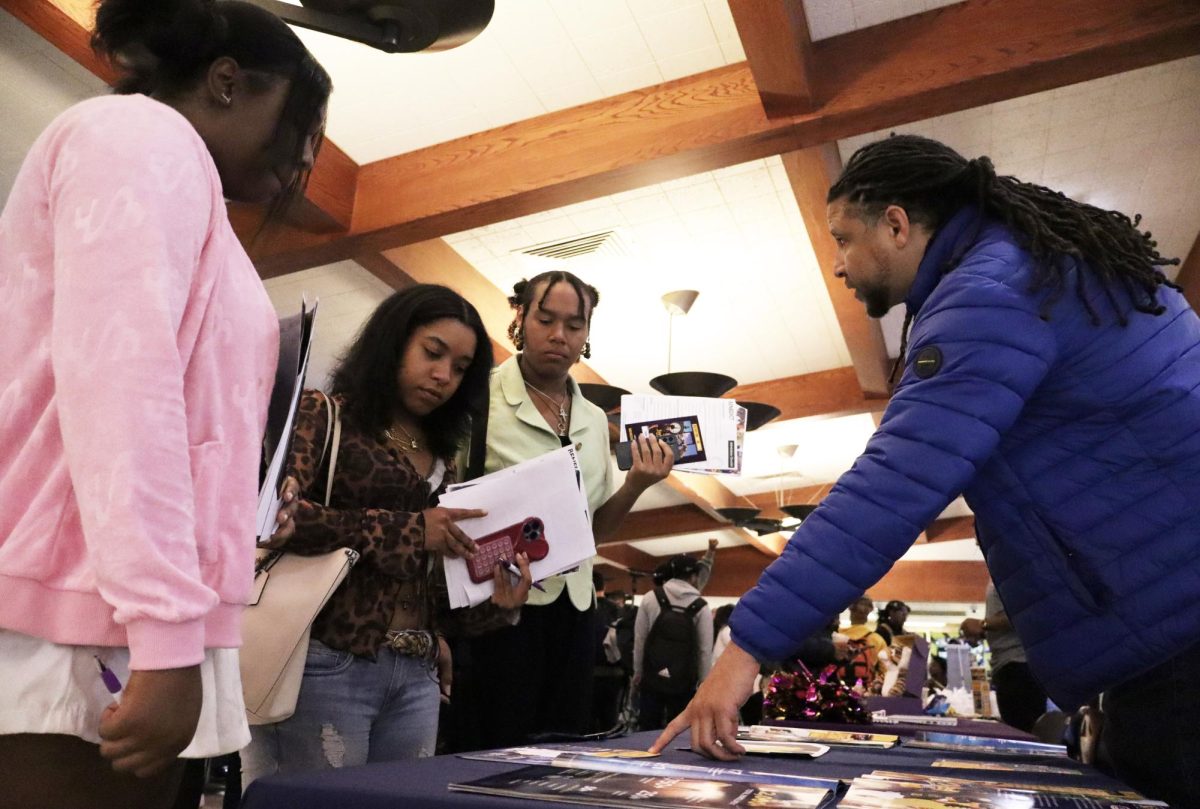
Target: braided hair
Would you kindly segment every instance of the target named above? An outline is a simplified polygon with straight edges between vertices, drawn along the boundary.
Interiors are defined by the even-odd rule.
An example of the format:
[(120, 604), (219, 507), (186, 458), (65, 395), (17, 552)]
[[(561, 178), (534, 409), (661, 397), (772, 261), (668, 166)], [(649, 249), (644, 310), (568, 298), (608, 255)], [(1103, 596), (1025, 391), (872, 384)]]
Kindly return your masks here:
[[(1116, 294), (1122, 291), (1135, 310), (1157, 316), (1166, 310), (1157, 297), (1160, 284), (1176, 289), (1159, 268), (1180, 263), (1178, 259), (1164, 259), (1150, 233), (1138, 230), (1141, 217), (1101, 209), (1071, 199), (1059, 192), (1007, 176), (997, 176), (989, 157), (968, 160), (940, 142), (914, 135), (894, 135), (857, 149), (828, 193), (827, 202), (843, 199), (858, 208), (860, 216), (874, 221), (890, 204), (904, 208), (910, 219), (933, 232), (963, 206), (972, 205), (1008, 224), (1036, 261), (1032, 291), (1048, 291), (1040, 313), (1044, 319), (1066, 290), (1069, 272), (1079, 262), (1098, 280), (1121, 325), (1128, 322)], [(1101, 319), (1084, 292), (1084, 272), (1075, 272), (1075, 290), (1095, 326)]]
[[(590, 325), (591, 314), (599, 302), (599, 294), (596, 288), (584, 282), (571, 272), (560, 270), (542, 272), (529, 280), (523, 279), (513, 285), (513, 294), (506, 299), (515, 311), (514, 319), (508, 327), (507, 334), (519, 352), (524, 349), (524, 333), (522, 319), (522, 313), (527, 316), (532, 309), (534, 292), (541, 283), (545, 282), (545, 287), (537, 303), (541, 307), (553, 287), (559, 283), (568, 283), (576, 293), (579, 301), (578, 316)], [(591, 358), (590, 343), (585, 345), (582, 355), (586, 358)]]

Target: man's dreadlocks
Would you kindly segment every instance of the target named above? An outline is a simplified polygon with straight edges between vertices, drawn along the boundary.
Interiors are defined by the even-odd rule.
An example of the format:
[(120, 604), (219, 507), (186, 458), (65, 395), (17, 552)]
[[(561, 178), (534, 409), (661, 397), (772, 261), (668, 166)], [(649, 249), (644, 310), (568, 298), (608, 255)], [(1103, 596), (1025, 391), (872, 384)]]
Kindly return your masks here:
[[(915, 135), (895, 135), (857, 149), (828, 193), (828, 202), (843, 199), (859, 208), (863, 217), (876, 218), (893, 203), (905, 209), (910, 219), (934, 231), (964, 205), (974, 205), (1009, 225), (1037, 261), (1033, 291), (1044, 289), (1050, 291), (1041, 311), (1044, 318), (1063, 294), (1074, 259), (1081, 259), (1100, 283), (1122, 326), (1128, 323), (1122, 306), (1118, 305), (1116, 291), (1124, 291), (1135, 310), (1156, 315), (1166, 311), (1157, 298), (1159, 284), (1176, 288), (1159, 269), (1180, 261), (1161, 257), (1149, 232), (1139, 231), (1140, 214), (1132, 219), (1118, 211), (1107, 211), (1070, 199), (1060, 192), (997, 174), (987, 156), (969, 160), (937, 141)], [(1075, 289), (1095, 325), (1101, 318), (1085, 296), (1083, 272), (1075, 273)]]

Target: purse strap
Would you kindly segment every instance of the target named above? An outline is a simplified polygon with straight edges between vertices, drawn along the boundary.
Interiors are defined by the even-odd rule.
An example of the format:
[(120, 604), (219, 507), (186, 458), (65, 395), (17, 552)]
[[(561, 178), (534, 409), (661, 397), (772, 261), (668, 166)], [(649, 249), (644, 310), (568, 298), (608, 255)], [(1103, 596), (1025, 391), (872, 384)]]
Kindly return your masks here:
[(334, 398), (326, 394), (322, 394), (326, 400), (327, 408), (327, 428), (321, 457), (323, 461), (328, 452), (329, 458), (325, 494), (323, 503), (327, 508), (330, 502), (336, 464), (340, 445), (341, 429), (342, 424), (339, 404)]

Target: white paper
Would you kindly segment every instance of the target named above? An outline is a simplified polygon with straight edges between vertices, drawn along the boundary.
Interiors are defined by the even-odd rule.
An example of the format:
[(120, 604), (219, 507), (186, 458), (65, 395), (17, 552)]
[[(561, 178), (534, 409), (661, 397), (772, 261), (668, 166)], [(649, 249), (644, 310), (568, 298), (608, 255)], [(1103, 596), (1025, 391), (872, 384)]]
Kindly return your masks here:
[(309, 309), (303, 300), (300, 314), (281, 320), (280, 367), (277, 371), (275, 385), (272, 395), (274, 420), (282, 413), (273, 406), (281, 396), (288, 395), (286, 414), (280, 423), (269, 420), (264, 445), (274, 448), (260, 491), (256, 517), (256, 535), (259, 542), (266, 541), (274, 531), (278, 512), (282, 505), (280, 493), (297, 410), (304, 387), (318, 302)]
[[(535, 517), (542, 521), (549, 550), (545, 558), (531, 562), (532, 577), (537, 581), (578, 566), (596, 553), (588, 511), (586, 493), (574, 447), (569, 446), (451, 488), (438, 500), (441, 507), (486, 510), (487, 516), (457, 523), (468, 536), (478, 539)], [(476, 584), (471, 581), (465, 559), (443, 558), (451, 608), (477, 605), (489, 599), (495, 590), (491, 580)]]
[[(685, 443), (684, 457), (673, 466), (675, 471), (711, 474), (740, 474), (746, 418), (746, 409), (733, 400), (700, 397), (642, 395), (623, 395), (621, 399), (621, 440), (629, 440), (632, 434), (649, 434), (656, 429), (665, 430), (681, 438)], [(655, 423), (655, 427), (647, 426), (648, 421)]]

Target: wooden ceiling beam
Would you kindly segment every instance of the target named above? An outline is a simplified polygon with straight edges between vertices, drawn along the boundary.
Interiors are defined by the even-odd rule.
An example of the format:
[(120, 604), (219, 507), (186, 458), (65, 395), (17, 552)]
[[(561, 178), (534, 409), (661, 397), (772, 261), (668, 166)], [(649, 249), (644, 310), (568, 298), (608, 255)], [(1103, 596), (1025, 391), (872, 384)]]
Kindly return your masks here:
[[(896, 599), (912, 602), (981, 602), (989, 578), (985, 563), (978, 561), (898, 561), (880, 581), (867, 590), (867, 595), (878, 602)], [(755, 585), (771, 560), (745, 546), (719, 549), (704, 595), (739, 598)], [(648, 582), (638, 582), (639, 593), (649, 589)], [(623, 583), (620, 576), (613, 576), (617, 582)]]
[(790, 488), (747, 495), (745, 497), (753, 506), (760, 509), (761, 516), (772, 519), (786, 517), (778, 505), (781, 501), (786, 504), (808, 504), (815, 505), (819, 503), (832, 487), (833, 483), (824, 483), (810, 486)]
[(813, 79), (812, 43), (803, 4), (792, 0), (729, 0), (730, 9), (765, 112), (768, 117), (788, 116), (808, 112), (818, 104)]
[(782, 161), (810, 241), (862, 391), (867, 396), (887, 398), (890, 394), (891, 364), (879, 320), (868, 317), (864, 305), (842, 281), (834, 276), (837, 257), (837, 247), (828, 229), (826, 196), (831, 186), (841, 174), (842, 162), (835, 143), (825, 144), (783, 154)]
[(839, 416), (870, 412), (882, 412), (888, 403), (885, 398), (869, 397), (863, 394), (856, 369), (852, 366), (836, 369), (742, 385), (731, 390), (725, 397), (737, 400), (768, 403), (780, 409), (779, 421), (816, 416)]
[(649, 573), (664, 560), (628, 545), (607, 545), (598, 551), (599, 562), (609, 562), (619, 568)]
[[(270, 231), (278, 228), (280, 237), (292, 244), (307, 245), (344, 237), (351, 226), (359, 166), (335, 144), (326, 139), (315, 163), (303, 198), (296, 201), (280, 223), (264, 230), (265, 207), (237, 204), (230, 205), (230, 220), (250, 254), (276, 249), (279, 243)], [(12, 14), (48, 42), (108, 84), (114, 84), (119, 76), (109, 63), (91, 49), (90, 41), (95, 15), (95, 0), (0, 0), (0, 7)]]
[(621, 543), (698, 532), (723, 530), (730, 527), (728, 523), (717, 519), (703, 510), (692, 504), (687, 504), (662, 508), (630, 512), (617, 533), (603, 544)]
[(971, 515), (940, 519), (932, 523), (923, 533), (923, 541), (930, 543), (975, 538), (976, 534), (975, 525), (975, 517)]
[(342, 237), (279, 241), (255, 258), (266, 272), (290, 271), (432, 238), (700, 172), (829, 143), (835, 140), (1200, 53), (1200, 4), (1173, 0), (1007, 0), (1003, 3), (970, 0), (813, 43), (813, 85), (822, 104), (808, 113), (771, 119), (765, 116), (750, 67), (736, 64), (479, 133), (360, 167), (351, 233)]
[(867, 590), (867, 596), (878, 602), (893, 600), (924, 602), (982, 602), (990, 578), (985, 563), (981, 561), (898, 561), (880, 581)]

